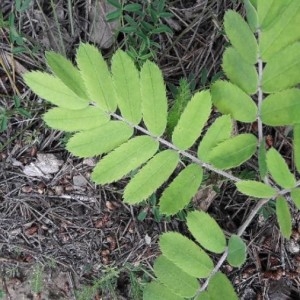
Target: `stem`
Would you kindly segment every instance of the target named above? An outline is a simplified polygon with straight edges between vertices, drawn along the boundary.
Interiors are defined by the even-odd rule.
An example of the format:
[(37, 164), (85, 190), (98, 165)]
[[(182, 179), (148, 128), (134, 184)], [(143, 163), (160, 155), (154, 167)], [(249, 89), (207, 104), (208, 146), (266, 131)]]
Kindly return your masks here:
[[(262, 81), (263, 67), (263, 62), (259, 53), (258, 61), (257, 59), (258, 67), (258, 114), (257, 118), (258, 128), (258, 136), (259, 144), (260, 146), (263, 140), (263, 131), (262, 122), (260, 117), (262, 101), (263, 101)], [(258, 41), (260, 37), (260, 30), (258, 30)]]
[[(259, 52), (257, 61), (258, 67), (258, 113), (257, 117), (258, 131), (258, 140), (259, 142), (258, 147), (264, 147), (263, 140), (264, 142), (263, 132), (263, 128), (262, 121), (260, 116), (261, 112), (261, 108), (263, 100), (262, 82), (263, 68), (263, 61), (262, 61), (260, 53)], [(269, 184), (269, 179), (267, 175), (263, 178), (263, 181), (267, 184)], [(261, 33), (259, 28), (257, 31), (258, 38), (258, 42), (260, 39), (260, 35)]]
[(234, 182), (236, 182), (240, 181), (240, 179), (229, 173), (222, 170), (218, 169), (207, 163), (203, 162), (197, 158), (186, 151), (181, 150), (171, 143), (164, 139), (160, 137), (155, 136), (149, 132), (149, 131), (142, 127), (131, 123), (119, 115), (114, 113), (110, 113), (111, 116), (118, 120), (122, 121), (130, 126), (143, 133), (151, 137), (167, 147), (176, 151), (183, 156), (187, 158), (188, 158), (195, 163), (200, 165), (205, 168), (218, 174)]

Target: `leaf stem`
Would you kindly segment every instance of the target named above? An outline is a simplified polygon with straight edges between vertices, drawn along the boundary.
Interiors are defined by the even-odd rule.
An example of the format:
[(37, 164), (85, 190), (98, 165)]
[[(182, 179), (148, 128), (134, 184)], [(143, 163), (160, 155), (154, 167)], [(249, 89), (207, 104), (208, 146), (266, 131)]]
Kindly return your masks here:
[(209, 276), (210, 277), (207, 277), (205, 281), (201, 287), (198, 291), (195, 297), (193, 298), (196, 299), (199, 295), (200, 293), (204, 291), (207, 287), (211, 278), (212, 277), (217, 273), (223, 264), (226, 259), (228, 255), (228, 248), (226, 248), (225, 252), (224, 252), (214, 268), (211, 272)]
[(241, 180), (237, 177), (225, 171), (218, 169), (207, 163), (203, 162), (188, 152), (186, 151), (181, 150), (171, 143), (164, 139), (160, 137), (155, 136), (152, 134), (146, 129), (138, 125), (136, 125), (128, 121), (121, 116), (115, 113), (110, 113), (111, 116), (116, 119), (124, 122), (130, 126), (143, 133), (151, 137), (167, 147), (176, 151), (183, 156), (190, 159), (193, 162), (200, 165), (205, 168), (218, 174), (234, 182), (237, 182)]
[[(261, 112), (261, 107), (263, 99), (262, 82), (263, 66), (263, 62), (260, 56), (260, 53), (259, 53), (257, 62), (258, 64), (258, 114), (257, 118), (258, 130), (258, 136), (259, 144), (260, 146), (263, 140), (263, 128), (261, 118), (260, 116)], [(258, 41), (260, 37), (260, 30), (258, 30)]]

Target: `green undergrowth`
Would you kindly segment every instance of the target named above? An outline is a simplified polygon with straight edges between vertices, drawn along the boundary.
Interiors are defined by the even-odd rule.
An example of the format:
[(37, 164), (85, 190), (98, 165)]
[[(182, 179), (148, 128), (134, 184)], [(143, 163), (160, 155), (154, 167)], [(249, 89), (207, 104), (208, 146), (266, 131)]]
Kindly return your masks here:
[[(39, 96), (56, 106), (45, 112), (44, 121), (52, 128), (72, 133), (65, 148), (74, 155), (81, 158), (97, 156), (99, 160), (91, 175), (91, 180), (102, 186), (127, 178), (127, 184), (123, 192), (123, 202), (129, 205), (140, 204), (156, 193), (155, 203), (161, 215), (172, 217), (184, 209), (198, 191), (206, 174), (216, 174), (233, 183), (239, 193), (251, 197), (256, 205), (237, 231), (225, 234), (218, 222), (205, 211), (188, 211), (185, 217), (187, 227), (193, 239), (189, 239), (181, 233), (169, 231), (162, 234), (158, 242), (161, 253), (154, 262), (153, 268), (155, 277), (143, 290), (143, 300), (217, 299), (239, 299), (228, 277), (220, 271), (225, 262), (238, 269), (247, 261), (247, 246), (242, 236), (246, 229), (264, 205), (275, 202), (275, 211), (282, 238), (290, 239), (292, 229), (292, 210), (300, 208), (299, 172), (300, 168), (300, 98), (299, 39), (300, 2), (296, 0), (281, 1), (245, 0), (246, 20), (234, 10), (228, 10), (224, 17), (224, 31), (230, 43), (223, 55), (222, 68), (227, 79), (215, 81), (210, 87), (193, 93), (182, 85), (182, 93), (170, 108), (162, 72), (156, 64), (146, 59), (139, 70), (129, 54), (119, 48), (108, 64), (96, 47), (82, 42), (77, 49), (75, 66), (63, 56), (53, 52), (46, 52), (46, 60), (52, 74), (38, 71), (27, 73), (24, 77), (26, 84)], [(289, 164), (279, 149), (266, 147), (264, 129), (288, 126), (293, 130), (292, 145), (294, 165)], [(250, 179), (237, 175), (236, 170), (255, 159), (259, 169), (254, 169)], [(257, 131), (236, 132), (234, 128), (237, 123), (246, 125), (257, 124)], [(215, 109), (219, 113), (208, 126)]]
[[(87, 285), (83, 287), (76, 291), (76, 300), (80, 300), (93, 299), (94, 296), (100, 293), (104, 297), (110, 297), (110, 299), (115, 300), (119, 299), (119, 293), (126, 293), (133, 300), (138, 300), (142, 299), (143, 287), (149, 279), (145, 277), (147, 273), (143, 267), (135, 267), (130, 264), (126, 264), (125, 266), (120, 268), (108, 267), (103, 271), (103, 275), (95, 279), (91, 285)], [(122, 285), (118, 283), (122, 278), (124, 277)]]
[(107, 14), (106, 19), (110, 22), (120, 20), (121, 26), (119, 30), (124, 36), (122, 47), (126, 49), (128, 54), (138, 65), (142, 65), (147, 59), (157, 59), (157, 53), (161, 48), (158, 38), (159, 34), (173, 34), (172, 30), (164, 21), (165, 18), (169, 18), (173, 16), (166, 8), (166, 0), (142, 1), (135, 1), (133, 2), (129, 1), (107, 0), (115, 9), (111, 13)]

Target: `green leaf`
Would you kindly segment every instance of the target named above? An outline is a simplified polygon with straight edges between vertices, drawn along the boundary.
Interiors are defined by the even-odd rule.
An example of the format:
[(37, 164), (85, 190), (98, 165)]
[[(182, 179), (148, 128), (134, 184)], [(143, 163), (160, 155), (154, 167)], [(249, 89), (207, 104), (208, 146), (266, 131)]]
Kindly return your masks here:
[(87, 91), (91, 101), (95, 102), (100, 107), (105, 110), (111, 112), (115, 112), (117, 105), (117, 100), (111, 76), (106, 63), (100, 52), (99, 52), (97, 48), (91, 45), (81, 43), (77, 51), (76, 58), (77, 63), (79, 68)]
[(199, 165), (195, 164), (191, 164), (182, 170), (168, 187), (164, 191), (160, 199), (160, 213), (168, 215), (172, 215), (176, 213), (185, 207), (196, 193), (202, 181), (203, 174), (203, 170)]
[(257, 9), (257, 1), (259, 0), (249, 0), (249, 1), (253, 6), (253, 7)]
[(259, 146), (258, 153), (258, 160), (259, 170), (260, 178), (263, 180), (267, 174), (268, 170), (266, 160), (266, 151), (265, 140), (262, 140), (262, 141)]
[(293, 44), (274, 55), (268, 62), (265, 67), (263, 71), (262, 86), (262, 90), (267, 93), (272, 93), (289, 88), (294, 86), (300, 82), (300, 55), (299, 57), (300, 49), (300, 42)]
[(277, 219), (280, 229), (281, 234), (286, 238), (289, 239), (291, 235), (292, 231), (292, 219), (288, 203), (287, 202), (282, 196), (281, 196), (276, 199), (276, 213)]
[(243, 60), (237, 51), (234, 48), (230, 47), (225, 50), (223, 57), (223, 62), (222, 67), (225, 74), (229, 79), (233, 83), (243, 90), (246, 93), (250, 95), (256, 93), (258, 86), (258, 75), (256, 69), (254, 65), (250, 64)]
[(122, 9), (117, 9), (107, 14), (105, 19), (106, 19), (107, 22), (112, 22), (120, 19), (122, 15)]
[(166, 127), (167, 121), (167, 110), (168, 108), (166, 94), (166, 90), (162, 74), (158, 66), (153, 63), (149, 61), (146, 61), (143, 66), (141, 70), (140, 77), (141, 90), (142, 100), (142, 105), (143, 119), (146, 126), (151, 133), (157, 136), (162, 135)]
[(195, 300), (213, 300), (210, 296), (208, 292), (209, 291), (202, 291), (204, 292), (200, 292), (202, 293), (198, 295), (196, 299), (195, 297)]
[(189, 213), (187, 217), (187, 225), (189, 230), (192, 234), (196, 240), (201, 246), (210, 251), (216, 253), (221, 253), (225, 251), (226, 245), (226, 241), (225, 236), (222, 230), (218, 224), (209, 214), (202, 211), (195, 211)]
[(162, 185), (169, 177), (172, 173), (176, 167), (179, 161), (179, 157), (178, 153), (172, 150), (165, 150), (155, 155), (134, 177), (129, 183), (126, 187), (123, 195), (125, 203), (134, 204), (140, 202), (146, 199)]
[(266, 160), (267, 158), (267, 166), (269, 171), (275, 182), (283, 188), (288, 189), (295, 187), (296, 181), (295, 176), (291, 173), (287, 164), (283, 157), (280, 154), (280, 153), (273, 148), (271, 148), (267, 153)]
[(246, 255), (247, 247), (243, 240), (238, 236), (236, 235), (232, 235), (229, 240), (228, 243), (228, 253), (227, 260), (231, 266), (236, 267), (241, 267), (242, 265), (246, 260)]
[(113, 76), (113, 80), (118, 98), (118, 107), (119, 107), (123, 117), (134, 124), (140, 123), (142, 117), (141, 106), (141, 97), (140, 88), (139, 73), (132, 60), (129, 55), (119, 49), (113, 56), (111, 63), (111, 68)]
[(55, 105), (59, 106), (63, 108), (72, 109), (80, 109), (85, 108), (90, 104), (86, 100), (78, 96), (63, 83), (60, 79), (49, 74), (37, 71), (32, 71), (34, 72), (29, 72), (24, 75), (24, 81), (32, 90), (35, 93), (40, 97), (50, 102)]
[(49, 111), (45, 113), (43, 118), (47, 125), (52, 128), (69, 132), (72, 132), (92, 129), (100, 126), (106, 123), (110, 120), (109, 116), (102, 110), (94, 106), (90, 106), (83, 109), (76, 110), (72, 110), (58, 107), (50, 109)]
[(132, 3), (134, 4), (128, 4), (123, 7), (123, 10), (128, 12), (132, 12), (141, 11), (142, 9), (142, 5), (137, 3)]
[(89, 157), (106, 153), (112, 150), (124, 142), (128, 140), (133, 133), (133, 129), (124, 123), (119, 121), (111, 121), (104, 124), (100, 127), (96, 128), (90, 130), (77, 133), (71, 138), (67, 144), (67, 150), (73, 154), (79, 157)]
[(221, 299), (228, 300), (238, 300), (238, 297), (234, 290), (232, 283), (229, 280), (223, 273), (219, 272), (217, 272), (211, 279), (208, 286), (208, 293), (210, 297), (210, 298), (207, 299), (216, 300), (220, 299), (220, 295), (222, 295)]
[(216, 167), (220, 169), (227, 169), (239, 166), (240, 165), (251, 157), (255, 153), (257, 144), (257, 139), (254, 135), (250, 134), (240, 134), (225, 141), (219, 144), (214, 148), (212, 150), (209, 155), (209, 162), (213, 164)]
[(300, 107), (300, 89), (293, 88), (272, 94), (265, 98), (262, 104), (261, 109), (261, 118), (263, 123), (267, 125), (274, 126), (282, 126), (291, 125), (299, 123)]
[(146, 284), (146, 285), (143, 291), (143, 300), (184, 300), (184, 298), (174, 294), (167, 287), (157, 282), (153, 281), (151, 282)]
[(48, 65), (51, 69), (54, 74), (69, 88), (77, 95), (81, 98), (89, 100), (86, 91), (85, 86), (82, 80), (79, 70), (67, 59), (63, 56), (57, 53), (51, 51), (46, 53), (46, 60)]
[(231, 43), (245, 61), (251, 64), (255, 64), (257, 60), (258, 46), (255, 38), (249, 26), (241, 16), (241, 15), (236, 12), (232, 10), (228, 10), (225, 14), (224, 19), (224, 25), (225, 31)]
[(212, 98), (213, 103), (222, 114), (230, 114), (233, 119), (243, 122), (255, 122), (257, 115), (257, 107), (253, 100), (248, 95), (235, 85), (229, 82), (219, 80), (213, 84), (211, 88)]
[(93, 171), (92, 176), (93, 181), (99, 184), (105, 184), (116, 181), (120, 179), (131, 171), (137, 168), (144, 163), (154, 155), (158, 149), (159, 145), (159, 142), (148, 136), (139, 136), (134, 138), (133, 138), (120, 146), (100, 160), (100, 161), (96, 166)]
[(258, 19), (258, 15), (255, 7), (251, 2), (250, 0), (243, 0), (246, 11), (247, 21), (252, 31), (255, 32), (259, 26)]
[[(3, 115), (5, 114), (1, 115), (0, 116), (0, 132), (3, 132), (7, 130), (8, 123), (8, 119), (7, 115)], [(1, 151), (2, 149), (2, 144), (0, 143)]]
[(294, 163), (298, 172), (300, 173), (300, 124), (295, 124), (293, 127), (293, 141), (294, 159)]
[(120, 32), (127, 33), (135, 33), (137, 29), (136, 27), (132, 26), (125, 26), (124, 28), (123, 26), (120, 30)]
[(119, 0), (107, 0), (107, 2), (111, 4), (113, 6), (117, 8), (122, 9), (122, 5)]
[(241, 180), (235, 184), (238, 190), (239, 191), (244, 194), (252, 197), (263, 198), (271, 198), (275, 196), (276, 194), (276, 190), (272, 187), (264, 183), (251, 180)]
[(210, 154), (211, 150), (215, 147), (220, 143), (230, 138), (233, 127), (232, 120), (230, 116), (228, 115), (223, 115), (225, 116), (218, 117), (214, 122), (208, 129), (206, 133), (202, 139), (199, 145), (197, 155), (198, 153), (198, 156), (202, 161), (207, 162)]
[(174, 232), (168, 232), (161, 235), (159, 243), (162, 254), (168, 259), (180, 268), (185, 272), (190, 275), (197, 278), (205, 278), (209, 276), (214, 266), (212, 261), (208, 255), (199, 247), (193, 242), (186, 237), (178, 233)]
[(154, 272), (159, 281), (169, 288), (173, 293), (179, 296), (189, 298), (194, 296), (197, 291), (199, 287), (198, 280), (194, 277), (186, 273), (165, 257), (162, 255), (155, 260), (153, 268), (154, 268)]
[(277, 21), (283, 12), (291, 2), (292, 0), (279, 1), (275, 0), (260, 0), (259, 2), (258, 0), (258, 5), (257, 9), (258, 13), (260, 28), (264, 30), (271, 25), (276, 21)]
[(164, 24), (161, 24), (150, 32), (153, 34), (167, 33), (171, 34), (173, 33), (172, 29), (168, 26)]
[(300, 1), (296, 1), (292, 0), (294, 1), (290, 1), (285, 10), (284, 9), (281, 13), (275, 22), (269, 27), (265, 30), (262, 30), (260, 37), (260, 50), (261, 56), (264, 61), (269, 61), (273, 57), (275, 53), (279, 52), (280, 50), (293, 43), (300, 39), (300, 31), (294, 29), (300, 27)]
[(298, 210), (300, 210), (300, 188), (295, 188), (291, 190), (291, 197), (294, 203)]
[(173, 132), (172, 136), (172, 140), (175, 146), (182, 150), (186, 150), (192, 146), (200, 135), (203, 128), (209, 117), (211, 110), (211, 97), (209, 91), (203, 91), (195, 94), (192, 98), (187, 104), (185, 109), (182, 114)]

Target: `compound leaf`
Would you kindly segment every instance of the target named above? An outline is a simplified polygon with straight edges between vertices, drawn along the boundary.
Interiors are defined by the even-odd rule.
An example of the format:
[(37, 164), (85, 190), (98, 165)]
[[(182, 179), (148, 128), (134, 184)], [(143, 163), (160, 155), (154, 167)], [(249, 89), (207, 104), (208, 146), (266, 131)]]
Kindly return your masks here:
[(155, 260), (154, 265), (154, 272), (159, 281), (165, 285), (175, 294), (179, 296), (189, 298), (194, 296), (197, 291), (199, 287), (198, 280), (194, 277), (186, 273), (165, 257), (165, 256), (161, 255)]
[(202, 139), (199, 145), (197, 154), (200, 159), (205, 162), (209, 161), (208, 160), (209, 155), (212, 149), (218, 145), (220, 143), (230, 138), (233, 127), (232, 120), (230, 116), (228, 115), (224, 115), (222, 116), (217, 118), (214, 122), (208, 129), (206, 133)]
[(95, 102), (98, 105), (104, 110), (110, 112), (115, 112), (117, 105), (117, 99), (111, 76), (107, 64), (98, 49), (92, 45), (86, 44), (81, 43), (77, 51), (76, 56), (76, 60), (81, 73), (82, 78), (91, 101)]
[(158, 136), (162, 135), (165, 130), (167, 122), (167, 110), (168, 108), (166, 94), (166, 90), (161, 70), (159, 69), (157, 65), (147, 60), (142, 67), (140, 74), (140, 78), (142, 101), (142, 106), (143, 120), (146, 126), (150, 132), (154, 135)]
[[(293, 0), (288, 3), (286, 7), (272, 25), (265, 30), (262, 30), (260, 37), (260, 50), (261, 56), (264, 61), (269, 61), (274, 55), (276, 53), (290, 44), (295, 42), (300, 39), (300, 31), (294, 29), (300, 27), (300, 1), (295, 1)], [(276, 2), (281, 2), (280, 0)]]
[(132, 60), (128, 54), (121, 50), (118, 50), (112, 57), (111, 65), (111, 69), (113, 76), (113, 81), (116, 89), (118, 105), (123, 117), (128, 121), (134, 124), (138, 124), (141, 120), (142, 116), (141, 107), (141, 98), (139, 77), (139, 73)]
[(172, 173), (176, 167), (179, 161), (179, 156), (177, 152), (172, 150), (164, 150), (153, 157), (133, 178), (126, 187), (123, 195), (125, 203), (134, 204), (140, 202), (146, 199), (162, 185), (169, 177)]
[(243, 60), (239, 53), (232, 47), (228, 47), (225, 51), (223, 55), (223, 62), (222, 67), (224, 72), (229, 80), (240, 88), (246, 93), (250, 95), (256, 93), (258, 86), (258, 75), (256, 69), (254, 65), (250, 64)]
[(184, 297), (181, 297), (175, 294), (169, 289), (165, 286), (164, 285), (154, 281), (151, 282), (146, 284), (146, 285), (143, 291), (143, 300), (154, 300), (152, 299), (159, 300), (184, 300)]
[(149, 159), (157, 152), (159, 146), (159, 142), (148, 136), (138, 136), (121, 145), (113, 151), (100, 160), (100, 161), (96, 166), (93, 171), (92, 176), (93, 181), (99, 184), (104, 184), (116, 181), (120, 179), (131, 171), (137, 168), (144, 163)]
[(192, 98), (187, 104), (185, 109), (182, 114), (173, 132), (172, 136), (172, 140), (175, 146), (182, 150), (185, 150), (191, 147), (200, 135), (203, 128), (209, 117), (211, 110), (211, 97), (209, 91), (203, 91), (195, 94)]
[(243, 91), (235, 85), (229, 82), (219, 80), (213, 84), (211, 88), (212, 98), (213, 103), (222, 114), (230, 114), (233, 119), (243, 122), (252, 122), (256, 120), (257, 114), (257, 107), (253, 100)]
[(81, 109), (86, 107), (89, 105), (88, 101), (78, 96), (61, 81), (60, 79), (49, 74), (38, 71), (32, 71), (34, 72), (29, 72), (24, 75), (24, 80), (27, 85), (32, 89), (32, 91), (42, 98), (50, 102), (55, 105), (59, 106), (63, 108), (72, 109)]
[(281, 196), (276, 199), (276, 213), (277, 219), (280, 229), (281, 234), (286, 238), (289, 239), (291, 235), (292, 231), (292, 220), (291, 215), (287, 201)]
[(100, 126), (106, 123), (110, 120), (109, 116), (102, 110), (96, 107), (92, 106), (85, 107), (87, 108), (76, 110), (72, 110), (64, 108), (58, 107), (53, 108), (49, 110), (49, 111), (45, 113), (43, 118), (47, 125), (55, 129), (62, 130), (68, 132), (72, 132), (92, 129)]
[(298, 210), (300, 210), (300, 188), (295, 188), (291, 190), (291, 197), (294, 203)]
[(203, 171), (201, 167), (197, 164), (191, 164), (182, 170), (172, 182), (164, 191), (159, 201), (160, 205), (160, 213), (167, 215), (172, 215), (176, 213), (185, 207), (196, 193), (202, 181)]
[(300, 55), (299, 57), (300, 49), (300, 42), (291, 45), (274, 55), (268, 62), (265, 67), (263, 71), (262, 84), (262, 90), (267, 93), (272, 93), (289, 88), (294, 86), (300, 82)]
[(255, 64), (257, 60), (258, 46), (255, 38), (249, 26), (240, 14), (232, 10), (228, 10), (225, 14), (224, 19), (224, 24), (225, 32), (233, 46), (238, 52), (245, 61), (251, 64)]
[(79, 157), (90, 157), (101, 154), (106, 153), (112, 150), (121, 144), (128, 140), (133, 133), (133, 129), (124, 123), (120, 121), (110, 121), (97, 128), (88, 131), (84, 131), (77, 133), (72, 137), (70, 139), (67, 144), (67, 150), (73, 154)]
[(269, 95), (263, 102), (261, 108), (261, 118), (263, 123), (267, 125), (274, 126), (282, 126), (291, 125), (295, 124), (299, 122), (300, 108), (300, 90), (295, 88), (290, 89), (286, 90)]
[(268, 27), (280, 17), (284, 10), (285, 10), (292, 0), (281, 1), (273, 0), (262, 0), (258, 1), (258, 8), (257, 8), (260, 27), (260, 28), (264, 30)]
[(287, 164), (283, 157), (282, 157), (278, 151), (273, 148), (272, 148), (267, 152), (266, 157), (267, 161), (266, 159), (268, 169), (275, 182), (283, 188), (287, 189), (292, 188), (295, 186), (296, 182), (295, 176), (291, 173)]
[(227, 277), (222, 273), (221, 272), (217, 272), (211, 279), (208, 286), (208, 291), (207, 289), (210, 298), (207, 298), (213, 300), (220, 299), (220, 295), (222, 295), (222, 299), (227, 300), (238, 300), (238, 297), (234, 290), (234, 289), (231, 283)]
[(227, 169), (239, 166), (240, 165), (251, 157), (255, 153), (257, 144), (257, 139), (254, 135), (250, 134), (240, 134), (225, 141), (220, 143), (214, 148), (212, 150), (209, 155), (209, 162), (213, 164), (216, 167), (220, 169)]
[(243, 240), (238, 236), (236, 235), (232, 235), (229, 240), (228, 243), (228, 253), (227, 260), (231, 266), (235, 267), (239, 267), (245, 262), (246, 258), (246, 253), (247, 247)]
[(85, 86), (82, 80), (81, 75), (78, 69), (73, 65), (71, 61), (70, 61), (60, 54), (51, 51), (46, 52), (46, 60), (48, 65), (51, 69), (54, 74), (69, 88), (76, 94), (81, 98), (88, 100), (88, 96), (86, 92)]
[(208, 277), (212, 270), (214, 266), (212, 261), (208, 255), (199, 247), (195, 243), (184, 236), (176, 232), (168, 232), (161, 235), (159, 243), (162, 254), (168, 259), (180, 268), (185, 272), (190, 275), (197, 278), (204, 278)]
[(226, 245), (226, 241), (225, 236), (222, 230), (218, 224), (209, 214), (202, 211), (196, 211), (190, 212), (187, 216), (187, 225), (189, 230), (192, 234), (198, 243), (204, 248), (212, 252), (217, 253), (221, 253), (225, 251)]
[(275, 196), (276, 194), (276, 190), (272, 187), (268, 185), (261, 182), (250, 180), (241, 180), (235, 184), (238, 190), (239, 191), (244, 194), (252, 197), (261, 198), (271, 198)]
[(294, 161), (297, 171), (300, 172), (300, 124), (295, 124), (293, 127), (293, 143), (294, 157)]

